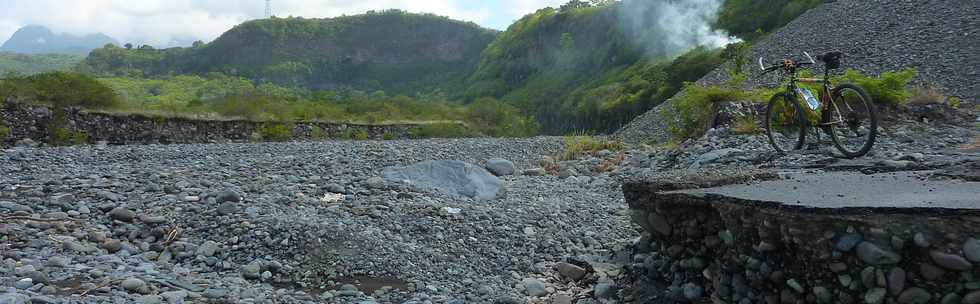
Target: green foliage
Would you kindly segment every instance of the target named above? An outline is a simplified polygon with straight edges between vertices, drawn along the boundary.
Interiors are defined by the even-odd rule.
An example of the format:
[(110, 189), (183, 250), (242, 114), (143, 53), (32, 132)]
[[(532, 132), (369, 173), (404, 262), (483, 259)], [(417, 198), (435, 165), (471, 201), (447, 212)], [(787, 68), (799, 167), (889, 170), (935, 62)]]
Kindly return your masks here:
[(917, 70), (910, 68), (899, 71), (891, 71), (883, 73), (878, 77), (869, 76), (852, 69), (847, 70), (844, 75), (836, 79), (837, 81), (853, 83), (863, 87), (873, 99), (875, 103), (884, 104), (902, 104), (906, 102), (911, 95), (908, 85), (913, 78), (918, 74)]
[(82, 131), (74, 131), (62, 126), (58, 126), (50, 130), (51, 134), (50, 145), (61, 146), (66, 146), (79, 145), (87, 143), (89, 139), (89, 133)]
[(961, 108), (962, 104), (962, 102), (960, 98), (953, 96), (954, 97), (949, 97), (948, 102), (948, 104), (952, 107), (957, 109)]
[(410, 130), (410, 136), (415, 139), (438, 138), (461, 138), (474, 137), (478, 136), (478, 133), (470, 129), (466, 125), (455, 123), (434, 123), (430, 124), (425, 124), (415, 127)]
[(624, 149), (625, 145), (622, 141), (617, 139), (599, 138), (592, 136), (567, 136), (565, 139), (565, 150), (562, 159), (567, 160), (577, 159), (583, 156), (593, 154), (599, 151), (605, 150), (616, 151)]
[(754, 40), (783, 26), (808, 10), (823, 4), (825, 0), (725, 0), (719, 12), (715, 27), (747, 40)]
[(61, 70), (69, 70), (83, 60), (84, 56), (61, 54), (43, 54), (31, 55), (15, 53), (0, 52), (0, 75), (7, 75), (12, 73), (22, 75), (30, 75), (47, 72)]
[(0, 125), (0, 142), (4, 141), (5, 140), (10, 137), (12, 133), (10, 128), (4, 125)]
[(735, 118), (733, 124), (733, 129), (736, 134), (757, 134), (762, 132), (763, 130), (760, 125), (758, 120), (755, 116), (749, 115), (743, 115)]
[(119, 104), (119, 98), (112, 89), (90, 76), (76, 73), (59, 71), (43, 73), (29, 76), (17, 76), (4, 79), (0, 82), (0, 99), (11, 97), (26, 98), (33, 101), (61, 107), (76, 106), (81, 107), (101, 109), (113, 108)]
[(408, 95), (440, 89), (447, 92), (462, 92), (463, 81), (475, 68), (481, 52), (497, 36), (495, 31), (482, 28), (477, 25), (430, 14), (415, 14), (397, 10), (386, 10), (358, 15), (324, 19), (276, 18), (249, 21), (238, 25), (210, 43), (187, 48), (153, 49), (129, 49), (110, 46), (92, 51), (80, 69), (102, 76), (145, 76), (158, 77), (173, 74), (189, 74), (204, 75), (215, 72), (283, 85), (317, 88), (338, 88), (367, 91), (383, 90), (391, 93)]
[(500, 102), (492, 98), (486, 97), (479, 99), (467, 107), (467, 121), (476, 126), (476, 130), (483, 134), (494, 137), (528, 137), (537, 134), (539, 128), (536, 122), (532, 119), (521, 115), (518, 109), (512, 106)]
[(367, 130), (362, 128), (358, 128), (354, 130), (353, 131), (351, 138), (352, 136), (352, 139), (357, 140), (366, 140), (371, 139)]
[(683, 139), (692, 138), (701, 135), (708, 129), (717, 109), (717, 103), (725, 101), (736, 101), (747, 98), (751, 93), (734, 86), (703, 86), (695, 84), (688, 84), (684, 91), (676, 97), (670, 110), (663, 112), (663, 119), (668, 122), (668, 131), (674, 139)]
[(385, 132), (382, 137), (383, 140), (394, 140), (396, 137), (397, 136), (393, 133), (389, 132)]
[(294, 137), (293, 130), (294, 126), (292, 124), (278, 123), (265, 123), (260, 125), (257, 131), (263, 140), (280, 141), (288, 141)]
[(324, 130), (318, 126), (312, 126), (311, 134), (311, 138), (320, 140), (328, 138), (329, 135), (327, 134), (325, 130)]

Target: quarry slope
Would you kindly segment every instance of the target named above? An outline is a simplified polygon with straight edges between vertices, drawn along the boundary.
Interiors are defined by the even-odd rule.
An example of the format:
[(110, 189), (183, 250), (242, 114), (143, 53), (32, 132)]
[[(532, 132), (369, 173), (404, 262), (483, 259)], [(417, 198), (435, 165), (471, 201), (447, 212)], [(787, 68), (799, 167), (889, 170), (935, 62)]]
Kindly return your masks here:
[[(980, 1), (929, 1), (843, 0), (828, 3), (809, 11), (767, 38), (755, 44), (749, 54), (753, 64), (760, 56), (771, 62), (784, 58), (800, 58), (803, 50), (817, 55), (834, 49), (846, 53), (843, 68), (853, 68), (871, 75), (912, 67), (920, 72), (914, 82), (936, 84), (946, 95), (959, 97), (967, 103), (976, 103), (980, 98), (980, 59)], [(661, 113), (672, 106), (672, 99), (638, 117), (616, 133), (629, 141), (638, 142), (648, 139), (663, 141), (669, 137)], [(747, 84), (751, 86), (773, 86), (779, 84), (779, 76), (775, 73), (762, 77), (754, 64)], [(701, 84), (718, 84), (726, 82), (728, 78), (727, 64), (713, 71), (697, 82)]]

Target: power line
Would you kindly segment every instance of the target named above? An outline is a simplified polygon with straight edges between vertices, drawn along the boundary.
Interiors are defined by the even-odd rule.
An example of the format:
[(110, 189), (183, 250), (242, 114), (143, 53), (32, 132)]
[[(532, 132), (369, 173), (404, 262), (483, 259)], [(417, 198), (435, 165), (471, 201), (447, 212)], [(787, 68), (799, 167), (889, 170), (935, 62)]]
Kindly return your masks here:
[(272, 17), (273, 16), (271, 0), (266, 0), (265, 14), (265, 18), (268, 19)]

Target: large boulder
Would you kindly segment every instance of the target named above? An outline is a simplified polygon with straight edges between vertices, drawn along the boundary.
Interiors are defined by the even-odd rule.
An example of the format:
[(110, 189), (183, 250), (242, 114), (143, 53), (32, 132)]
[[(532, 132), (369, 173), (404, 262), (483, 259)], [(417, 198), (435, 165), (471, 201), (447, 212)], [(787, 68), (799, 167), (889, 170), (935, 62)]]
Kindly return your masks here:
[(448, 193), (462, 195), (479, 201), (492, 200), (505, 194), (504, 182), (486, 170), (478, 166), (459, 161), (440, 160), (438, 161), (427, 161), (404, 167), (389, 167), (384, 169), (382, 174), (387, 182), (392, 183), (408, 182), (413, 185), (438, 189)]
[(486, 168), (493, 174), (497, 176), (502, 176), (513, 175), (516, 171), (516, 167), (514, 163), (508, 160), (500, 158), (492, 158), (487, 161)]

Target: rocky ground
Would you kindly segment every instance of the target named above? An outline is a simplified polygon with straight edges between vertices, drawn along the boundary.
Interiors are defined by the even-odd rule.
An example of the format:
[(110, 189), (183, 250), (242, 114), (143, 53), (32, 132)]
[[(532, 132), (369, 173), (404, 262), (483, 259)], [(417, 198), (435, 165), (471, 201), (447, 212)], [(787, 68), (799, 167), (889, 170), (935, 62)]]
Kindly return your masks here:
[[(493, 157), (509, 159), (521, 170), (536, 168), (542, 156), (561, 150), (562, 138), (539, 138), (526, 140), (456, 140), (146, 146), (50, 148), (16, 148), (0, 153), (0, 236), (3, 259), (0, 282), (8, 290), (0, 296), (1, 303), (41, 302), (128, 303), (192, 302), (243, 303), (479, 303), (523, 301), (527, 294), (538, 296), (560, 295), (570, 301), (586, 289), (562, 283), (555, 264), (573, 256), (583, 260), (604, 256), (637, 235), (628, 218), (615, 172), (562, 178), (534, 170), (504, 177), (507, 188), (506, 198), (479, 202), (463, 197), (387, 183), (378, 178), (383, 167), (434, 159), (454, 159), (480, 164)], [(584, 271), (577, 266), (564, 265), (572, 271)], [(580, 172), (591, 171), (584, 160)], [(566, 169), (580, 163), (566, 163)]]
[[(724, 126), (676, 147), (636, 147), (624, 152), (601, 151), (582, 159), (555, 163), (550, 156), (563, 150), (563, 138), (339, 142), (47, 148), (18, 147), (0, 152), (0, 245), (3, 262), (0, 266), (0, 303), (572, 303), (669, 301), (667, 297), (634, 298), (627, 289), (633, 247), (640, 229), (631, 223), (621, 189), (622, 179), (639, 174), (666, 174), (693, 169), (753, 169), (757, 168), (890, 171), (946, 167), (979, 158), (980, 130), (971, 116), (937, 117), (946, 111), (926, 109), (889, 114), (875, 152), (860, 160), (839, 159), (829, 143), (816, 143), (815, 149), (783, 155), (773, 154), (763, 135), (738, 135)], [(513, 161), (516, 174), (503, 176), (507, 195), (494, 200), (482, 201), (381, 179), (383, 168), (431, 160), (459, 160), (483, 166), (493, 157)]]

